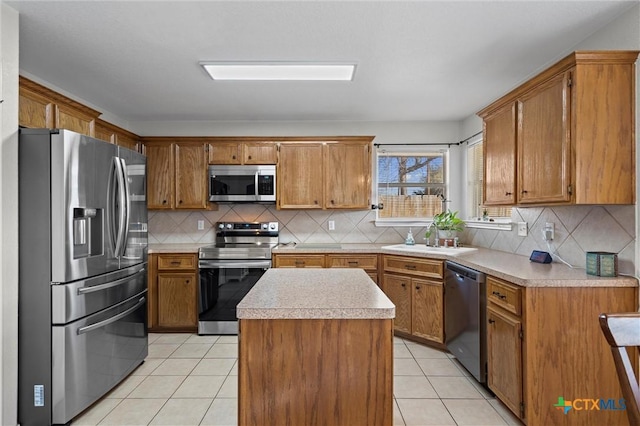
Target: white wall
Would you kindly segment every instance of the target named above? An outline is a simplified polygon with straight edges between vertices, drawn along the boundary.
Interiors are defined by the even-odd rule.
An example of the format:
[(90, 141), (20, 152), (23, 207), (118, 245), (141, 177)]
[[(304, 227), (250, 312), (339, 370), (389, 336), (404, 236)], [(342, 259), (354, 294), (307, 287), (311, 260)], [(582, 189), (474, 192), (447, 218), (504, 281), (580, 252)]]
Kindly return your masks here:
[(0, 313), (1, 346), (0, 355), (0, 421), (2, 425), (17, 425), (17, 337), (18, 249), (18, 129), (18, 12), (4, 4), (0, 4), (0, 99), (4, 99), (0, 106), (0, 133), (1, 137), (0, 156), (0, 263), (1, 267), (0, 278), (0, 292), (1, 296)]
[(325, 136), (348, 135), (376, 135), (374, 143), (450, 143), (459, 141), (459, 123), (451, 121), (435, 122), (359, 122), (337, 121), (304, 122), (283, 121), (279, 122), (253, 121), (248, 122), (240, 121), (217, 122), (213, 121), (182, 121), (180, 122), (134, 122), (130, 123), (133, 132), (143, 136), (244, 136), (248, 135), (265, 136)]

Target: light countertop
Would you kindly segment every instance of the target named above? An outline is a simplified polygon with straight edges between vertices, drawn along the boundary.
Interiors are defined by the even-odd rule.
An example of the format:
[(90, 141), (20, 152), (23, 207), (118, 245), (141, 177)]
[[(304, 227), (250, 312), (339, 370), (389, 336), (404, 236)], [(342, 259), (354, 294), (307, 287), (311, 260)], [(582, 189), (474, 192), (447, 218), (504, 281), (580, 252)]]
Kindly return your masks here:
[[(457, 254), (423, 253), (419, 244), (412, 248), (405, 247), (401, 250), (382, 248), (390, 244), (337, 244), (304, 244), (296, 246), (279, 246), (273, 250), (273, 254), (361, 254), (368, 253), (407, 256), (446, 260), (458, 263), (462, 265), (511, 282), (524, 287), (638, 287), (638, 280), (633, 276), (601, 277), (587, 275), (584, 268), (572, 268), (560, 263), (542, 264), (530, 262), (528, 257), (485, 248), (479, 248), (475, 251)], [(152, 244), (149, 248), (150, 253), (178, 252), (182, 253), (187, 252), (197, 253), (199, 247), (207, 244)]]
[(314, 269), (276, 268), (267, 270), (257, 283), (237, 306), (237, 318), (242, 319), (390, 319), (395, 317), (395, 306), (363, 270), (346, 268)]

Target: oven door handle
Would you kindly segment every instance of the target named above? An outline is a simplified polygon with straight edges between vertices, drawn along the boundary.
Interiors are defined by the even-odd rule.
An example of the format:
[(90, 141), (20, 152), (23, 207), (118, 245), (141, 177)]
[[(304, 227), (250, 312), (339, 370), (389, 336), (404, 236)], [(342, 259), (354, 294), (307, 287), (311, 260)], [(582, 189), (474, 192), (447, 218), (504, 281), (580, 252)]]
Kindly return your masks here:
[(242, 261), (236, 262), (230, 261), (208, 260), (199, 260), (199, 269), (226, 269), (249, 268), (270, 268), (272, 264), (270, 260), (248, 261)]

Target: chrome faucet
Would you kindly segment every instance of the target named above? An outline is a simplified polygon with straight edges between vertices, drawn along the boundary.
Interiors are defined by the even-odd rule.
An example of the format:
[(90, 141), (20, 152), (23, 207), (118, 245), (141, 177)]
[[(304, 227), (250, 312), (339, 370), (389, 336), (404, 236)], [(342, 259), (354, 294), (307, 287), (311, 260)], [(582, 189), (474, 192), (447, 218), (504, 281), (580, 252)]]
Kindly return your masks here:
[(440, 245), (439, 246), (438, 228), (435, 222), (432, 222), (431, 226), (430, 224), (430, 227), (435, 229), (434, 247), (439, 247)]

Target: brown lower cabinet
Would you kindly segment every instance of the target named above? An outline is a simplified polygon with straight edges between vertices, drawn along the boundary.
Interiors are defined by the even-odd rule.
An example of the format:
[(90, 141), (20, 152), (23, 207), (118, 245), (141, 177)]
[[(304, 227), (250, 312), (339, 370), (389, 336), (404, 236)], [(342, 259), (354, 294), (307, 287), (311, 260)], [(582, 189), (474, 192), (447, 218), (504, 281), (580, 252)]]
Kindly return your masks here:
[(383, 265), (384, 269), (382, 288), (385, 293), (396, 306), (396, 315), (394, 327), (397, 334), (423, 342), (442, 346), (444, 342), (444, 306), (443, 261), (429, 259), (384, 255)]
[[(598, 280), (592, 280), (581, 287), (522, 287), (488, 275), (486, 288), (487, 298), (488, 386), (503, 403), (527, 425), (629, 425), (627, 415), (619, 403), (622, 397), (610, 349), (602, 334), (598, 319), (599, 313), (634, 312), (638, 310), (638, 289), (634, 287), (596, 287)], [(567, 413), (557, 406), (559, 398), (574, 405)], [(638, 368), (637, 350), (631, 356), (637, 374)]]
[(391, 425), (393, 421), (393, 319), (239, 319), (239, 372), (238, 425)]
[(166, 253), (161, 254), (150, 254), (149, 259), (149, 268), (148, 281), (149, 295), (148, 314), (149, 330), (154, 332), (167, 331), (193, 332), (197, 330), (197, 255), (190, 253)]

